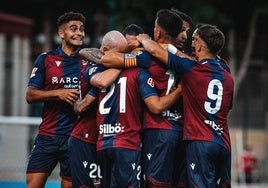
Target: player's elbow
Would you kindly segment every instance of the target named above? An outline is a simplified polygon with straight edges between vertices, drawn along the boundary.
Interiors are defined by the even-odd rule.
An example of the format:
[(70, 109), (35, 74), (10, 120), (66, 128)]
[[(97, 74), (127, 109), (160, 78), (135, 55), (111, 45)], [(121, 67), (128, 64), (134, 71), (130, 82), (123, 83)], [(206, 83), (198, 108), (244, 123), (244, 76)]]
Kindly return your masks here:
[(91, 81), (91, 84), (95, 87), (99, 89), (102, 89), (107, 87), (112, 84), (108, 82), (104, 79), (101, 79), (101, 77), (93, 77)]
[(160, 106), (154, 105), (150, 107), (149, 110), (154, 114), (160, 114), (162, 112), (162, 108), (158, 107)]
[(77, 115), (83, 114), (81, 113), (83, 112), (82, 108), (76, 107), (74, 107), (74, 110)]
[(98, 88), (100, 89), (107, 88), (110, 84), (111, 86), (111, 84), (103, 80), (101, 81), (99, 81), (99, 83), (97, 85)]
[(27, 91), (26, 94), (25, 99), (28, 104), (34, 103), (35, 102), (33, 94), (32, 95), (31, 91)]
[(151, 113), (156, 114), (160, 114), (162, 111), (162, 109), (163, 111), (162, 106), (160, 102), (162, 101), (160, 101), (158, 96), (151, 96), (147, 98), (144, 101), (147, 107)]
[(26, 95), (25, 99), (28, 104), (31, 104), (32, 102), (31, 98), (30, 97)]
[(79, 115), (83, 113), (85, 110), (85, 109), (79, 102), (74, 104), (74, 109), (75, 113)]

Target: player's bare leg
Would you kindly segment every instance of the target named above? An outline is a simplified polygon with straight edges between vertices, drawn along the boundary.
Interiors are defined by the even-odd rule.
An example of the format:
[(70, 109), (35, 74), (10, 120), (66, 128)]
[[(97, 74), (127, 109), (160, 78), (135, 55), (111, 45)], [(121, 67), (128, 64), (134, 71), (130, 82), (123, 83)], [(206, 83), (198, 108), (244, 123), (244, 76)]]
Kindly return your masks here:
[(72, 182), (65, 179), (61, 179), (61, 188), (72, 188)]
[(30, 173), (26, 175), (27, 188), (42, 188), (44, 187), (46, 182), (49, 175), (48, 173)]

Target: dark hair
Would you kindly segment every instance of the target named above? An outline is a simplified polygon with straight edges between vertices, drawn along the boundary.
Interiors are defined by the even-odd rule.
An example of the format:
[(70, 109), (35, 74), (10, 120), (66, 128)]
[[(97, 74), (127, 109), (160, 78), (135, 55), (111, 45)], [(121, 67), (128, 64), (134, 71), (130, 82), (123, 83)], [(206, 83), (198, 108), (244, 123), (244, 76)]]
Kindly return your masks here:
[(140, 34), (144, 33), (144, 32), (143, 28), (135, 24), (131, 24), (127, 26), (123, 29), (122, 33), (125, 37), (126, 34), (131, 35), (136, 35), (136, 36)]
[(58, 28), (64, 24), (72, 20), (80, 21), (84, 23), (85, 23), (86, 19), (85, 17), (82, 13), (74, 12), (70, 11), (72, 12), (67, 12), (58, 17), (57, 22), (57, 24)]
[(157, 12), (157, 23), (166, 33), (172, 37), (176, 38), (181, 31), (182, 27), (182, 19), (174, 12), (170, 10), (166, 9), (162, 9), (158, 11)]
[(197, 28), (196, 32), (199, 36), (206, 44), (208, 48), (212, 54), (216, 55), (220, 52), (223, 47), (225, 43), (225, 37), (223, 33), (216, 27), (218, 26), (207, 24), (198, 24), (196, 28)]
[(173, 11), (180, 16), (182, 20), (188, 23), (190, 23), (188, 24), (192, 27), (193, 26), (193, 22), (191, 17), (187, 14), (183, 12), (178, 10), (179, 9), (171, 8), (171, 11)]

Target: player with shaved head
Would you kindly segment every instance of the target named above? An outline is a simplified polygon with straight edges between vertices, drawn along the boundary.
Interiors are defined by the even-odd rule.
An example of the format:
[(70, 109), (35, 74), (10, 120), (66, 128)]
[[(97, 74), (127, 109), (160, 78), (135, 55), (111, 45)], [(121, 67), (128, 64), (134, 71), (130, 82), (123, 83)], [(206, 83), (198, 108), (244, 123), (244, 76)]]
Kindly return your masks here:
[[(98, 156), (101, 168), (103, 179), (102, 185), (105, 187), (140, 187), (141, 171), (141, 152), (142, 148), (141, 142), (143, 118), (143, 113), (144, 107), (150, 110), (150, 113), (154, 114), (158, 114), (172, 105), (177, 99), (180, 96), (181, 88), (178, 88), (170, 94), (162, 97), (159, 97), (155, 88), (155, 83), (146, 69), (137, 68), (122, 70), (116, 80), (108, 87), (99, 87), (98, 92), (91, 90), (85, 98), (77, 106), (77, 111), (82, 111), (90, 105), (93, 97), (98, 98), (97, 124), (99, 132), (97, 146)], [(122, 34), (112, 31), (107, 33), (103, 40), (101, 50), (106, 55), (113, 53), (114, 50), (105, 51), (107, 43), (114, 41), (110, 37), (118, 39), (115, 41), (122, 41), (113, 35), (120, 35), (126, 40)], [(108, 69), (101, 65), (93, 65), (87, 70), (90, 82), (95, 81), (95, 77), (102, 73), (102, 71)]]

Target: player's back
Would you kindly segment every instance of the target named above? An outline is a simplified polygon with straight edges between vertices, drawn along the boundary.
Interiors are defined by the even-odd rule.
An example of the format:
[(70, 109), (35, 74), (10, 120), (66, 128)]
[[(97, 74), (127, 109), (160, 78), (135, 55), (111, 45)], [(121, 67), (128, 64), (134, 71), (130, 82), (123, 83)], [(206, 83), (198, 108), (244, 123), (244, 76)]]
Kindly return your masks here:
[(203, 60), (203, 61), (196, 63), (192, 70), (182, 76), (183, 81), (186, 83), (184, 89), (184, 95), (185, 117), (187, 120), (185, 123), (185, 138), (191, 140), (203, 140), (216, 142), (230, 150), (230, 141), (227, 120), (229, 111), (232, 107), (234, 82), (231, 75), (228, 71), (221, 67), (217, 60)]
[(97, 146), (98, 150), (114, 147), (118, 148), (119, 147), (131, 149), (140, 149), (141, 143), (140, 133), (142, 128), (143, 106), (142, 100), (146, 95), (150, 94), (142, 84), (148, 85), (149, 81), (143, 80), (149, 76), (144, 73), (145, 70), (140, 68), (133, 68), (124, 70), (110, 87), (100, 90), (99, 95), (99, 108), (97, 114), (97, 124), (99, 128), (99, 137)]

